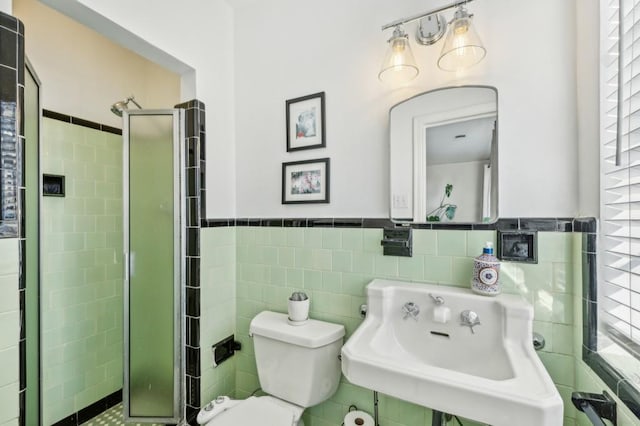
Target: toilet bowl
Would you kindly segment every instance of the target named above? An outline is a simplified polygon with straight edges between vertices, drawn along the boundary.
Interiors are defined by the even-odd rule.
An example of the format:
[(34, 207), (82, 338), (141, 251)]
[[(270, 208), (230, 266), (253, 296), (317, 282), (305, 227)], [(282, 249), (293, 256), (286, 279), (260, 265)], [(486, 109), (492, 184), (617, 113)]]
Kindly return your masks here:
[(256, 363), (261, 389), (269, 395), (258, 397), (253, 396), (242, 400), (233, 400), (226, 396), (217, 398), (201, 409), (196, 420), (199, 424), (209, 426), (304, 426), (302, 415), (305, 409), (325, 401), (335, 393), (338, 387), (341, 373), (341, 366), (339, 356), (345, 331), (342, 325), (310, 319), (301, 325), (291, 325), (286, 314), (264, 311), (253, 318), (250, 327), (250, 335), (253, 339)]

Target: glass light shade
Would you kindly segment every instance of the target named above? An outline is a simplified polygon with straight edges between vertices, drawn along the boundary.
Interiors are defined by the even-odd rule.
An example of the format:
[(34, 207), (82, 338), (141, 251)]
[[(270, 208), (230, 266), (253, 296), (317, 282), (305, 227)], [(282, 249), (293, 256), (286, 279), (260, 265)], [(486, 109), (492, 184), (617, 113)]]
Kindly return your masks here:
[(378, 77), (382, 81), (386, 83), (397, 84), (403, 84), (413, 79), (418, 75), (419, 71), (417, 66), (406, 34), (398, 26), (394, 31), (393, 35), (389, 41), (389, 48), (382, 64), (381, 70)]
[(486, 51), (471, 21), (472, 15), (469, 15), (465, 9), (459, 8), (456, 12), (443, 46), (442, 52), (438, 61), (438, 67), (446, 71), (459, 71), (470, 67), (478, 63), (485, 57)]

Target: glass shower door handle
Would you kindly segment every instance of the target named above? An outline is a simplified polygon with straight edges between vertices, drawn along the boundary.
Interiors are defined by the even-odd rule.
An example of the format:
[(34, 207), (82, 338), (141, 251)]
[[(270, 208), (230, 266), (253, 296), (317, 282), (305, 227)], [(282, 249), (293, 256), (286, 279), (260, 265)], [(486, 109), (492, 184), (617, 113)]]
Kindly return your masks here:
[(132, 253), (125, 252), (123, 261), (124, 265), (124, 279), (129, 281), (130, 277), (135, 277), (135, 252), (130, 252)]
[(124, 281), (127, 282), (129, 278), (130, 274), (129, 261), (129, 255), (126, 251), (124, 254), (123, 252), (124, 277)]
[(129, 275), (128, 275), (130, 278), (135, 277), (136, 273), (136, 253), (131, 251), (128, 255), (129, 259), (128, 265), (129, 269)]

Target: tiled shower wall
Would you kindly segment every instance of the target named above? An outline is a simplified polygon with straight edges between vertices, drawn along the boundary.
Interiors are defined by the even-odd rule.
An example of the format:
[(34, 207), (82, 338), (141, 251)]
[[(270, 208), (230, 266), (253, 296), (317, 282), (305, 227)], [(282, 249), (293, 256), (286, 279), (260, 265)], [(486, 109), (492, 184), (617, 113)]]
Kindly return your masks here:
[(66, 197), (44, 197), (42, 201), (42, 255), (41, 310), (42, 317), (43, 403), (42, 417), (44, 424), (52, 424), (122, 388), (123, 315), (122, 268), (122, 143), (119, 135), (44, 117), (42, 132), (42, 173), (65, 175)]
[[(211, 372), (211, 378), (203, 380), (202, 404), (220, 393), (245, 398), (259, 387), (251, 340), (248, 336), (249, 321), (263, 309), (286, 312), (286, 300), (293, 291), (302, 290), (310, 294), (312, 318), (345, 324), (348, 337), (360, 323), (359, 306), (365, 302), (365, 286), (371, 279), (383, 277), (420, 282), (434, 282), (444, 285), (468, 287), (473, 260), (481, 251), (485, 241), (495, 241), (496, 231), (414, 230), (414, 256), (410, 258), (383, 256), (380, 244), (382, 229), (337, 228), (239, 227), (203, 228), (202, 256), (203, 280), (206, 275), (211, 291), (203, 290), (202, 303), (219, 304), (223, 312), (230, 309), (224, 302), (235, 287), (236, 295), (236, 337), (244, 347), (229, 361)], [(573, 234), (566, 232), (539, 232), (539, 264), (505, 263), (501, 266), (504, 292), (522, 294), (535, 308), (534, 330), (544, 334), (548, 345), (539, 354), (565, 401), (565, 425), (575, 425), (577, 415), (569, 400), (575, 381), (574, 365)], [(305, 424), (312, 426), (338, 426), (351, 404), (373, 413), (372, 392), (350, 384), (344, 380), (338, 391), (329, 401), (306, 411)], [(381, 424), (395, 426), (431, 425), (430, 411), (409, 403), (381, 395), (380, 404)], [(226, 313), (212, 311), (211, 316), (201, 322), (202, 347), (207, 348), (230, 330)], [(235, 385), (228, 378), (228, 371), (232, 369), (234, 361), (236, 370)], [(236, 263), (234, 286), (231, 254), (235, 246)], [(204, 369), (207, 364), (205, 350), (202, 361)], [(217, 293), (225, 295), (215, 302)], [(465, 426), (475, 424), (465, 420)]]
[(18, 251), (18, 239), (0, 239), (0, 367), (0, 425), (18, 425), (19, 407), (19, 347), (18, 343), (20, 332), (20, 316), (18, 294), (18, 276), (19, 272)]

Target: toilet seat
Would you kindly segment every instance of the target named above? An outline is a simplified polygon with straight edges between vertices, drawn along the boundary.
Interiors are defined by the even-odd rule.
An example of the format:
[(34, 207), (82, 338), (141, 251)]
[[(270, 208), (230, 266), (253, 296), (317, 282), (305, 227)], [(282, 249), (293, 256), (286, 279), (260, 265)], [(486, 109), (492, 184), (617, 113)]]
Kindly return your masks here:
[(264, 397), (250, 397), (245, 400), (237, 402), (239, 403), (215, 416), (206, 426), (252, 426), (256, 425), (265, 426), (296, 426), (304, 409), (279, 400), (273, 397), (266, 396)]

